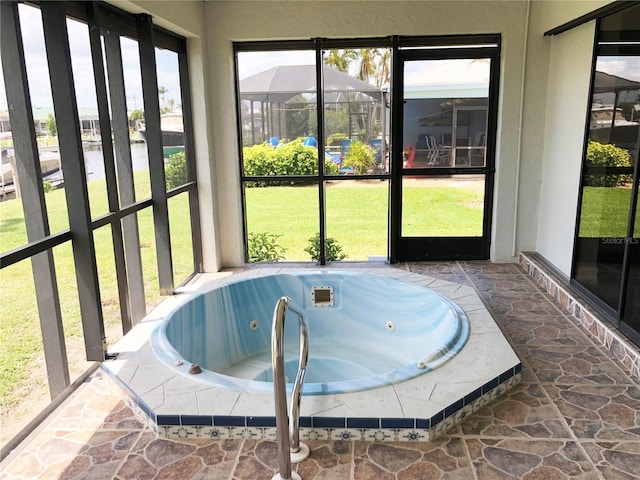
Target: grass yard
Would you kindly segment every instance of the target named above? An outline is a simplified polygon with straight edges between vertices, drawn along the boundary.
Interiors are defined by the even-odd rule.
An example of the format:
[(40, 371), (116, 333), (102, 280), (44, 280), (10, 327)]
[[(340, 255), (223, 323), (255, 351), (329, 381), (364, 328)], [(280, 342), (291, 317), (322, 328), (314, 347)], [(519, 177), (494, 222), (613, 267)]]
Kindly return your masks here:
[[(346, 260), (367, 260), (370, 255), (387, 255), (388, 223), (388, 183), (377, 181), (343, 182), (330, 185), (326, 190), (327, 236), (335, 239), (347, 255)], [(477, 185), (469, 189), (460, 182), (435, 182), (411, 182), (403, 188), (403, 235), (408, 236), (480, 236), (482, 232), (483, 194)], [(246, 190), (247, 218), (248, 232), (280, 234), (279, 244), (286, 249), (286, 261), (311, 261), (310, 255), (303, 250), (309, 246), (309, 239), (319, 231), (318, 220), (318, 191), (317, 186), (250, 188)]]
[[(4, 414), (36, 389), (46, 389), (47, 381), (44, 366), (41, 333), (30, 259), (0, 270), (0, 349), (0, 405)], [(55, 268), (59, 291), (64, 330), (72, 378), (86, 369), (80, 314), (71, 244), (66, 243), (53, 249)], [(113, 344), (122, 336), (111, 229), (107, 226), (94, 231), (94, 238), (102, 307), (108, 344)], [(192, 242), (189, 215), (188, 194), (184, 193), (169, 199), (170, 234), (173, 251), (174, 278), (177, 285), (193, 272)], [(148, 309), (162, 300), (158, 293), (155, 242), (152, 209), (144, 209), (138, 216), (146, 301)], [(0, 202), (0, 249), (4, 252), (27, 243), (21, 200)], [(51, 232), (58, 232), (68, 228), (67, 207), (63, 189), (48, 192), (45, 196)], [(107, 212), (105, 181), (93, 181), (88, 183), (91, 212)], [(150, 192), (148, 172), (140, 171), (135, 174), (137, 192)]]
[[(594, 187), (584, 187), (583, 200), (581, 212), (580, 231), (579, 236), (585, 238), (594, 238), (607, 237), (620, 238), (626, 236), (628, 215), (632, 192), (630, 188)], [(640, 234), (640, 222), (636, 221), (634, 237), (638, 238)]]

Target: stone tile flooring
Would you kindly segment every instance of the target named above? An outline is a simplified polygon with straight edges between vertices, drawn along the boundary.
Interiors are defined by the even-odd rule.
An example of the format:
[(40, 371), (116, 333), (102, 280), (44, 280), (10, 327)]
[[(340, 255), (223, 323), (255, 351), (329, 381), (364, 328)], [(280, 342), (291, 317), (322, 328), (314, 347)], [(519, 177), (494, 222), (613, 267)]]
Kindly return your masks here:
[[(511, 479), (640, 479), (640, 379), (631, 376), (549, 299), (517, 265), (496, 265), (484, 262), (409, 263), (397, 267), (476, 287), (523, 362), (524, 381), (501, 398), (483, 408), (438, 440), (427, 443), (383, 443), (327, 441), (309, 442), (311, 456), (296, 468), (304, 480)], [(277, 470), (276, 444), (271, 441), (234, 440), (218, 441), (202, 439), (169, 440), (156, 437), (154, 433), (143, 427), (124, 404), (115, 385), (105, 376), (96, 372), (47, 420), (46, 424), (0, 466), (0, 479), (161, 479), (270, 480)]]

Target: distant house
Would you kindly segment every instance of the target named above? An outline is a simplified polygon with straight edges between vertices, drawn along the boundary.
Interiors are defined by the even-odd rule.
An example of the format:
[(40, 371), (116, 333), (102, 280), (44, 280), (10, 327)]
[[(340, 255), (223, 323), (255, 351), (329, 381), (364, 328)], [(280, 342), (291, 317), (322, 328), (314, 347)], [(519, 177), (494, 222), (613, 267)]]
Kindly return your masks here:
[[(95, 137), (100, 131), (98, 112), (97, 108), (80, 107), (78, 110), (83, 134), (89, 135)], [(33, 107), (33, 116), (36, 135), (48, 135), (47, 122), (49, 115), (54, 115), (54, 111), (53, 107)], [(6, 112), (0, 112), (0, 132), (10, 132), (11, 128), (9, 114)]]

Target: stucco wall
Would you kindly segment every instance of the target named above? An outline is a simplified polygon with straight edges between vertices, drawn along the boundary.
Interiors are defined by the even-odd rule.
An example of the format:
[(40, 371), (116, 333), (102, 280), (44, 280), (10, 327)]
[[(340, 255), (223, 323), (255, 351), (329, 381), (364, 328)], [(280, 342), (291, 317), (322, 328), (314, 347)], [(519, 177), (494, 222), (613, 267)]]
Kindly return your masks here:
[(334, 38), (345, 37), (372, 37), (396, 34), (411, 35), (432, 35), (486, 33), (501, 33), (503, 37), (498, 136), (496, 184), (493, 220), (492, 258), (497, 261), (512, 261), (514, 211), (521, 95), (521, 82), (527, 2), (364, 2), (360, 1), (348, 2), (309, 1), (305, 2), (269, 1), (251, 2), (216, 1), (206, 3), (206, 23), (209, 34), (207, 44), (208, 59), (211, 75), (209, 86), (214, 105), (213, 132), (213, 146), (217, 177), (217, 201), (220, 207), (220, 220), (222, 264), (226, 266), (239, 265), (242, 261), (241, 201), (238, 182), (239, 166), (237, 143), (232, 41), (249, 40), (304, 39), (317, 36)]
[(579, 179), (583, 149), (586, 113), (589, 100), (589, 86), (595, 26), (593, 21), (587, 24), (551, 38), (551, 42), (544, 140), (544, 149), (538, 218), (538, 231), (535, 249), (550, 261), (565, 274), (570, 275), (575, 225)]
[(543, 5), (543, 16), (541, 26), (543, 32), (547, 31), (564, 24), (574, 19), (578, 18), (612, 2), (611, 0), (543, 0), (539, 2)]

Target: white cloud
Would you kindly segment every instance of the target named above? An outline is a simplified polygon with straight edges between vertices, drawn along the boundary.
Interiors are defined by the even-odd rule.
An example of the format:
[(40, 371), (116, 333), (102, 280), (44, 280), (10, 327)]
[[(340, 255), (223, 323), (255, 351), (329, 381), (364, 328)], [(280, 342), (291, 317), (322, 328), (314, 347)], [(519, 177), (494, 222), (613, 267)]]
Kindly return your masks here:
[(640, 57), (634, 57), (629, 56), (625, 57), (599, 57), (597, 61), (597, 70), (605, 73), (627, 79), (627, 80), (640, 81)]

